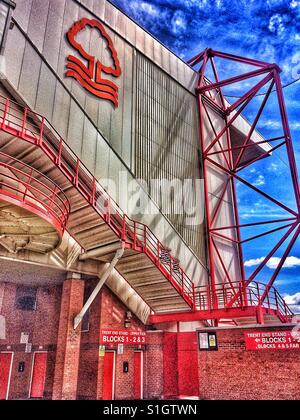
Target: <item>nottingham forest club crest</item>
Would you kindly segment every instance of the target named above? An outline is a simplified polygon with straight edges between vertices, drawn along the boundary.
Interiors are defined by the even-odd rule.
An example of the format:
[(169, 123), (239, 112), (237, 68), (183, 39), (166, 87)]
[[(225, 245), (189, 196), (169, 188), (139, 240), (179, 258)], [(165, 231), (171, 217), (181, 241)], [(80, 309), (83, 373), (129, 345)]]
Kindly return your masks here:
[[(106, 74), (116, 78), (120, 77), (122, 72), (118, 56), (113, 44), (112, 40), (101, 23), (97, 20), (91, 20), (87, 18), (83, 18), (71, 27), (67, 34), (67, 39), (70, 44), (79, 55), (81, 59), (71, 55), (67, 56), (66, 77), (74, 78), (83, 88), (96, 97), (107, 100), (113, 103), (115, 107), (118, 107), (118, 86), (110, 80), (106, 79), (102, 76)], [(103, 63), (96, 57), (89, 54), (81, 43), (76, 39), (81, 31), (85, 31), (88, 27), (95, 32), (99, 40), (99, 50), (100, 54), (100, 43), (101, 39), (105, 40), (107, 45), (106, 48), (112, 65), (108, 66)], [(102, 59), (107, 61), (107, 58)]]

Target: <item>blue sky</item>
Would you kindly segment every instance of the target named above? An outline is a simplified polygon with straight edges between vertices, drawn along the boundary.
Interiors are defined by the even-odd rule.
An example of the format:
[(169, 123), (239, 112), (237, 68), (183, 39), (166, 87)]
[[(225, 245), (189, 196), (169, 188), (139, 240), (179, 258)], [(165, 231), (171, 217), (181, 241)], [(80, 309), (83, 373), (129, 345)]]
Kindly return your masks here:
[[(279, 64), (283, 71), (282, 78), (284, 84), (300, 78), (300, 0), (113, 0), (112, 2), (119, 7), (181, 57), (186, 60), (208, 47), (218, 50), (240, 55), (253, 57), (267, 62)], [(243, 175), (248, 181), (293, 207), (293, 196), (289, 187), (289, 177), (286, 164), (287, 159), (284, 152), (276, 153), (273, 159), (258, 163), (248, 170)], [(242, 222), (246, 223), (259, 220), (273, 219), (270, 215), (281, 218), (286, 215), (268, 202), (247, 190), (242, 186), (238, 186)], [(300, 241), (299, 239), (284, 269), (280, 274), (276, 285), (283, 294), (289, 295), (288, 301), (300, 307)], [(298, 166), (300, 169), (300, 81), (292, 86), (285, 89), (285, 95)], [(249, 275), (281, 235), (277, 233), (251, 243), (245, 247), (246, 270)], [(279, 120), (274, 93), (270, 100), (267, 114), (263, 116), (258, 128), (266, 138), (273, 138), (282, 133), (278, 124)], [(261, 275), (261, 281), (270, 278), (276, 266), (276, 260), (272, 260), (268, 267)], [(245, 114), (249, 120), (254, 120), (256, 107), (255, 103), (246, 109)], [(245, 238), (254, 235), (250, 230), (243, 232)], [(276, 255), (277, 259), (283, 251), (282, 249)], [(226, 93), (239, 94), (236, 90)]]

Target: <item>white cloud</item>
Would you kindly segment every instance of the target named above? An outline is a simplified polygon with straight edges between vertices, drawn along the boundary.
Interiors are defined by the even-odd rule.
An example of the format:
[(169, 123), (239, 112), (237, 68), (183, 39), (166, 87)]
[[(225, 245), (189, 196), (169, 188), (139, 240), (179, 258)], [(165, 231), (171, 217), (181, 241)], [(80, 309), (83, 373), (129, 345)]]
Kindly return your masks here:
[(135, 0), (130, 3), (130, 7), (137, 12), (143, 12), (153, 17), (158, 16), (159, 14), (159, 9), (153, 5), (146, 2), (141, 2), (141, 3)]
[[(261, 129), (275, 130), (279, 130), (282, 129), (282, 124), (280, 120), (276, 120), (268, 119), (270, 120), (262, 119), (261, 119), (258, 124), (258, 128)], [(296, 120), (293, 120), (289, 121), (290, 128), (295, 131), (299, 131), (300, 129), (300, 122)]]
[(264, 258), (263, 256), (263, 258), (253, 259), (251, 259), (247, 261), (244, 263), (245, 267), (253, 267), (257, 266), (263, 262)]
[(263, 175), (259, 175), (255, 182), (252, 184), (257, 187), (264, 186), (265, 184), (265, 177)]
[[(295, 268), (300, 266), (300, 259), (292, 256), (287, 258), (283, 267), (283, 268), (290, 269)], [(254, 267), (259, 265), (264, 261), (265, 257), (260, 257), (262, 258), (255, 259), (251, 259), (245, 262), (245, 267)], [(270, 269), (275, 270), (278, 266), (281, 260), (280, 258), (274, 257), (268, 261), (267, 266)]]
[(296, 121), (291, 121), (290, 124), (289, 123), (291, 129), (295, 131), (299, 131), (300, 129), (300, 122)]
[(174, 15), (171, 22), (172, 26), (172, 32), (176, 34), (185, 30), (186, 30), (187, 26), (187, 24), (184, 13), (180, 11), (176, 11), (174, 14)]
[(300, 292), (297, 293), (293, 295), (286, 295), (285, 294), (284, 299), (287, 305), (289, 305), (292, 310), (296, 313), (300, 314)]
[(281, 15), (280, 14), (276, 14), (272, 16), (269, 22), (269, 28), (270, 32), (275, 33), (280, 36), (281, 35), (283, 34), (285, 30), (285, 26)]
[(268, 171), (271, 172), (273, 172), (278, 173), (280, 170), (280, 165), (276, 163), (270, 163), (272, 164), (268, 167)]
[(292, 0), (290, 4), (291, 8), (296, 9), (294, 8), (300, 7), (300, 1), (298, 0)]
[(297, 293), (293, 295), (286, 295), (284, 298), (285, 302), (289, 305), (300, 305), (300, 292)]

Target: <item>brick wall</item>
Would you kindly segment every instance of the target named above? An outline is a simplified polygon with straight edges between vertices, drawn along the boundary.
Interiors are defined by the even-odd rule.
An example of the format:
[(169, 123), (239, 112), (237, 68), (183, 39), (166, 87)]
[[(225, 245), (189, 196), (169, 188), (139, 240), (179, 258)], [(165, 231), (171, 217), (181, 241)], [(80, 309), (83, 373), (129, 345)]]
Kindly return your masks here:
[[(271, 331), (275, 329), (263, 328), (217, 330), (219, 348), (218, 352), (197, 352), (197, 333), (169, 333), (161, 331), (147, 331), (147, 346), (124, 346), (124, 354), (116, 355), (115, 399), (132, 399), (134, 395), (134, 352), (140, 350), (144, 352), (144, 398), (151, 399), (171, 398), (180, 395), (197, 395), (195, 388), (198, 384), (197, 375), (193, 377), (198, 365), (200, 399), (300, 399), (300, 351), (246, 351), (244, 332)], [(33, 357), (35, 351), (47, 351), (48, 355), (45, 391), (45, 398), (52, 399), (57, 342), (62, 287), (39, 288), (37, 294), (37, 311), (29, 312), (16, 310), (15, 305), (16, 285), (8, 283), (1, 283), (1, 314), (7, 318), (7, 338), (0, 341), (0, 351), (14, 351), (14, 356), (9, 399), (28, 399)], [(99, 356), (100, 329), (124, 329), (124, 319), (127, 309), (108, 288), (104, 287), (100, 295), (91, 307), (89, 331), (81, 333), (80, 357), (77, 392), (77, 399), (101, 399), (103, 394), (103, 372), (104, 358)], [(20, 343), (21, 332), (29, 333), (29, 340), (33, 345), (31, 353), (25, 353), (25, 345)], [(141, 330), (146, 329), (139, 320), (133, 317), (130, 329)], [(123, 362), (129, 362), (129, 373), (123, 373)], [(18, 372), (19, 362), (25, 362), (25, 372)], [(117, 345), (111, 345), (106, 349), (117, 351)], [(276, 330), (285, 329), (287, 327), (276, 327)]]
[[(82, 338), (79, 375), (78, 384), (78, 398), (83, 399), (102, 399), (103, 391), (103, 376), (104, 358), (99, 356), (100, 334), (100, 329), (111, 329), (124, 330), (124, 325), (125, 315), (128, 310), (108, 288), (104, 287), (101, 293), (91, 307), (90, 316), (90, 327), (88, 333), (82, 333)], [(115, 399), (133, 399), (134, 393), (134, 352), (140, 350), (144, 350), (144, 347), (134, 346), (124, 346), (124, 354), (116, 354), (115, 396)], [(146, 327), (134, 316), (129, 330), (137, 330), (144, 331)], [(123, 362), (129, 362), (129, 373), (123, 373)], [(117, 351), (117, 345), (110, 345), (105, 349), (110, 350)]]
[[(32, 312), (18, 311), (15, 308), (16, 285), (11, 283), (1, 283), (1, 314), (6, 317), (8, 335), (6, 339), (0, 341), (0, 351), (14, 351), (14, 358), (9, 399), (28, 399), (29, 393), (33, 356), (35, 351), (47, 351), (48, 355), (45, 391), (45, 398), (51, 399), (53, 397), (54, 373), (57, 361), (58, 330), (62, 299), (62, 287), (37, 288), (37, 310)], [(104, 287), (98, 298), (91, 307), (89, 331), (81, 333), (80, 357), (77, 391), (77, 398), (82, 399), (101, 399), (103, 382), (103, 358), (99, 356), (100, 328), (109, 328), (124, 329), (124, 320), (127, 309), (108, 288)], [(145, 350), (145, 347), (133, 346), (125, 346), (123, 355), (116, 355), (116, 366), (115, 399), (132, 399), (134, 395), (134, 351)], [(29, 333), (29, 340), (33, 345), (31, 353), (25, 353), (25, 345), (20, 344), (21, 332)], [(145, 327), (137, 318), (133, 317), (130, 329), (144, 331)], [(25, 362), (25, 371), (20, 374), (17, 370), (20, 362)], [(129, 362), (129, 373), (123, 373), (123, 362)], [(145, 372), (145, 383), (147, 374), (147, 359), (146, 354), (144, 358)], [(157, 374), (160, 374), (162, 384), (162, 367), (157, 365)], [(112, 344), (108, 349), (117, 351), (117, 347)], [(64, 340), (66, 335), (61, 333), (60, 340)], [(96, 281), (91, 281), (91, 287), (95, 286)], [(63, 361), (61, 361), (61, 371), (63, 371)], [(161, 388), (157, 396), (161, 396)], [(162, 349), (159, 350), (162, 356)]]
[[(4, 315), (6, 319), (6, 339), (0, 341), (0, 352), (10, 351), (14, 353), (9, 399), (21, 399), (28, 398), (29, 392), (33, 357), (34, 351), (47, 351), (48, 355), (47, 366), (47, 378), (45, 388), (45, 397), (50, 399), (52, 395), (54, 362), (56, 349), (61, 293), (61, 287), (42, 288), (38, 288), (37, 295), (37, 310), (30, 312), (17, 310), (15, 307), (15, 300), (17, 285), (10, 283), (1, 283), (2, 295), (3, 296), (0, 315)], [(20, 344), (21, 332), (29, 333), (29, 342), (32, 343), (32, 353), (25, 353), (25, 344)], [(25, 362), (25, 368), (24, 372), (18, 372), (19, 362)]]
[(145, 358), (145, 388), (144, 386), (145, 394), (145, 398), (150, 399), (161, 399), (164, 391), (163, 378), (163, 371), (164, 367), (163, 362), (163, 332), (157, 331), (159, 332), (153, 331), (147, 333), (147, 342)]
[(221, 330), (217, 331), (218, 337), (219, 351), (215, 352), (199, 352), (199, 364), (200, 398), (205, 399), (248, 399), (246, 400), (278, 399), (287, 400), (300, 399), (300, 352), (291, 350), (271, 351), (246, 351), (244, 336), (244, 332), (267, 331), (286, 329), (277, 327), (276, 329), (267, 328), (261, 329), (241, 329)]
[(81, 310), (83, 306), (84, 296), (84, 281), (75, 278), (64, 281), (61, 303), (56, 356), (53, 392), (53, 399), (58, 400), (75, 400), (77, 396), (77, 386), (79, 367), (80, 354), (81, 336), (81, 325), (74, 331), (74, 320)]
[(147, 392), (146, 397), (150, 399), (175, 399), (180, 396), (183, 397), (197, 397), (199, 393), (198, 376), (197, 334), (194, 332), (174, 333), (158, 331), (159, 332), (148, 332), (148, 342), (146, 356), (147, 366), (145, 379)]

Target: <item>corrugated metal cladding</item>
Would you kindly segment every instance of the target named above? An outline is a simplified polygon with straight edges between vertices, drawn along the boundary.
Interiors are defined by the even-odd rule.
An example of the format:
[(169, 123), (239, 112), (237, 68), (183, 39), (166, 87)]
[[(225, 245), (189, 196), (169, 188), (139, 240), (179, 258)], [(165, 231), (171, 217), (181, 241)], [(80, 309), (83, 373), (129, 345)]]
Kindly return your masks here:
[[(183, 211), (183, 202), (174, 196), (170, 198), (161, 193), (161, 189), (152, 181), (158, 179), (175, 180), (179, 181), (201, 179), (200, 169), (201, 165), (200, 159), (198, 118), (196, 98), (158, 67), (138, 52), (136, 61), (137, 71), (136, 131), (135, 146), (135, 172), (137, 177), (147, 181), (150, 195), (169, 218), (177, 230), (198, 255), (201, 255), (204, 249), (204, 232), (203, 225), (188, 226), (185, 219), (190, 216)], [(197, 199), (195, 188), (185, 200), (196, 205)]]

